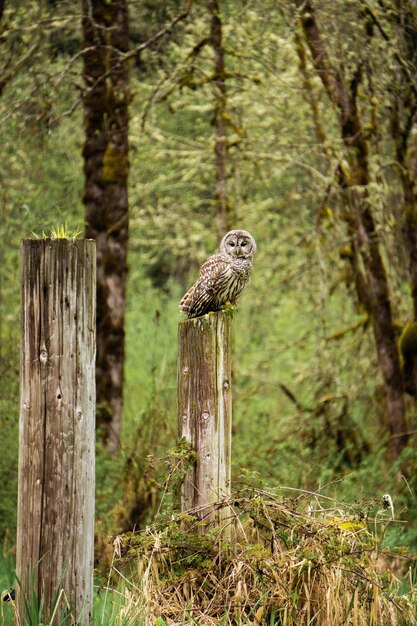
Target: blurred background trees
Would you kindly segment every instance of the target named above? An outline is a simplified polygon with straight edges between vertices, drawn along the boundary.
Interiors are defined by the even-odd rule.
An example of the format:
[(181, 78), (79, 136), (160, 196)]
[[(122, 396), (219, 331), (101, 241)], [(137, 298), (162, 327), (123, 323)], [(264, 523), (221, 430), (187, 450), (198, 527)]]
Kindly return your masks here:
[[(341, 216), (346, 225), (346, 234), (350, 253), (345, 256), (350, 259), (357, 297), (366, 309), (372, 324), (378, 363), (383, 382), (383, 395), (387, 429), (391, 436), (390, 447), (393, 458), (397, 458), (407, 442), (407, 430), (405, 417), (404, 386), (396, 340), (387, 274), (381, 252), (380, 238), (369, 193), (369, 189), (373, 180), (370, 169), (371, 137), (376, 131), (376, 117), (373, 113), (373, 103), (368, 107), (368, 111), (361, 109), (358, 99), (358, 89), (362, 86), (365, 70), (367, 79), (363, 91), (363, 99), (370, 99), (374, 96), (372, 63), (368, 59), (370, 40), (373, 34), (373, 24), (367, 12), (364, 19), (361, 7), (357, 26), (363, 28), (364, 34), (363, 47), (358, 51), (349, 76), (343, 76), (341, 67), (335, 67), (327, 51), (312, 3), (299, 1), (298, 5), (304, 36), (311, 53), (313, 66), (321, 80), (330, 101), (336, 110), (343, 147), (340, 164), (337, 169), (335, 182), (341, 187), (343, 208)], [(379, 146), (375, 146), (375, 152), (379, 155)]]
[[(113, 13), (101, 1), (29, 3), (5, 3), (0, 26), (0, 140), (2, 145), (0, 302), (2, 391), (1, 419), (5, 453), (0, 460), (1, 532), (14, 532), (17, 450), (19, 348), (19, 283), (17, 276), (20, 238), (42, 233), (63, 222), (97, 237), (102, 285), (99, 289), (103, 361), (98, 360), (98, 383), (104, 386), (102, 399), (116, 380), (120, 408), (124, 382), (119, 454), (109, 457), (98, 440), (97, 493), (98, 534), (144, 524), (158, 508), (158, 457), (165, 457), (176, 441), (176, 339), (179, 297), (195, 278), (201, 261), (216, 249), (221, 229), (240, 226), (252, 232), (259, 244), (254, 273), (235, 318), (233, 462), (235, 483), (248, 480), (312, 489), (327, 487), (327, 492), (369, 502), (389, 491), (410, 520), (414, 506), (417, 350), (416, 287), (416, 110), (415, 57), (416, 5), (410, 0), (387, 4), (381, 0), (265, 2), (194, 2), (178, 8), (177, 3), (132, 1), (112, 3)], [(107, 397), (105, 422), (113, 419), (116, 407)], [(410, 525), (409, 543), (417, 539)]]
[(129, 63), (124, 59), (129, 50), (129, 23), (127, 0), (119, 0), (109, 3), (104, 0), (82, 0), (83, 53), (85, 86), (83, 94), (85, 141), (83, 151), (85, 183), (83, 201), (86, 209), (85, 236), (96, 240), (97, 258), (97, 352), (96, 361), (97, 425), (106, 449), (114, 453), (119, 448), (123, 398), (125, 335), (124, 331), (128, 241), (128, 176), (129, 172), (128, 107), (130, 98), (129, 81)]

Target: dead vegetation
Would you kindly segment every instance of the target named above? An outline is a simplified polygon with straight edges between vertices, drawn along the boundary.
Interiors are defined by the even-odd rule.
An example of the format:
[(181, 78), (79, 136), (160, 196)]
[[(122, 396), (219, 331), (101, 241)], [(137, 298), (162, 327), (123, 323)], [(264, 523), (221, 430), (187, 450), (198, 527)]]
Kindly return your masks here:
[(382, 547), (387, 527), (398, 522), (393, 519), (393, 511), (388, 507), (370, 517), (369, 512), (338, 507), (322, 509), (319, 496), (303, 493), (292, 499), (282, 499), (277, 493), (251, 489), (250, 493), (240, 493), (227, 502), (217, 502), (218, 508), (227, 506), (231, 513), (223, 528), (207, 528), (201, 518), (203, 511), (193, 511), (186, 515), (161, 515), (155, 524), (142, 531), (117, 538), (113, 572), (129, 572), (128, 578), (130, 582), (126, 608), (128, 613), (140, 615), (142, 623), (151, 624), (252, 625), (313, 626), (410, 626), (416, 625), (416, 591), (412, 583), (412, 565), (416, 561), (398, 549)]

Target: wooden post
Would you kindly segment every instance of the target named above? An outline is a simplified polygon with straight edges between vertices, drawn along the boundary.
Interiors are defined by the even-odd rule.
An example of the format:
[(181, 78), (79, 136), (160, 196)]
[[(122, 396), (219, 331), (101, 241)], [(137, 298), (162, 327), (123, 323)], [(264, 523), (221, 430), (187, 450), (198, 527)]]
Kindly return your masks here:
[(76, 623), (85, 626), (91, 623), (93, 580), (95, 453), (95, 291), (96, 287), (95, 242), (91, 240), (43, 239), (30, 239), (22, 241), (22, 308), (21, 387), (17, 550), (18, 608), (23, 618), (25, 599), (31, 603), (33, 595), (42, 602), (47, 623), (56, 624), (68, 601)]
[(199, 517), (209, 522), (219, 523), (229, 515), (226, 507), (216, 511), (213, 503), (230, 495), (232, 402), (231, 387), (231, 331), (232, 319), (223, 311), (180, 322), (179, 330), (178, 395), (179, 434), (191, 443), (198, 456), (195, 464), (183, 483), (181, 506), (182, 511), (194, 509)]

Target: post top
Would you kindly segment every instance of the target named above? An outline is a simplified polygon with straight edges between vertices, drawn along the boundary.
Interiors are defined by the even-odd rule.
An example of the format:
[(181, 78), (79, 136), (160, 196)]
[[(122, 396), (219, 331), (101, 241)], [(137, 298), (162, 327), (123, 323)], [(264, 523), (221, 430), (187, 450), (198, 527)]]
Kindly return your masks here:
[(227, 319), (233, 319), (228, 310), (222, 310), (216, 311), (211, 311), (203, 315), (185, 319), (181, 320), (179, 323), (180, 326), (187, 325), (185, 324), (201, 327), (208, 326), (218, 318)]
[(47, 243), (55, 242), (61, 242), (63, 241), (68, 242), (75, 242), (80, 241), (95, 242), (96, 240), (92, 238), (70, 237), (52, 237), (43, 236), (39, 237), (34, 237), (22, 238), (21, 243), (32, 242), (49, 242)]

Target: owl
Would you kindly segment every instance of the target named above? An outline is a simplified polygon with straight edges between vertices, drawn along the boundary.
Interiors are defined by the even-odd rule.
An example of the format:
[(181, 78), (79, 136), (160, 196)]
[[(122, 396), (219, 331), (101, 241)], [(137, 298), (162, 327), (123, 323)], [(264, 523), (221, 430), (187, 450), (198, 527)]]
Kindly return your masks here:
[(225, 235), (220, 244), (220, 252), (211, 256), (203, 263), (198, 280), (187, 292), (183, 297), (179, 306), (181, 312), (191, 318), (203, 315), (211, 311), (218, 311), (225, 305), (229, 303), (234, 305), (238, 297), (244, 288), (250, 276), (252, 269), (252, 262), (256, 249), (256, 243), (253, 237), (249, 232), (242, 230), (232, 230)]

